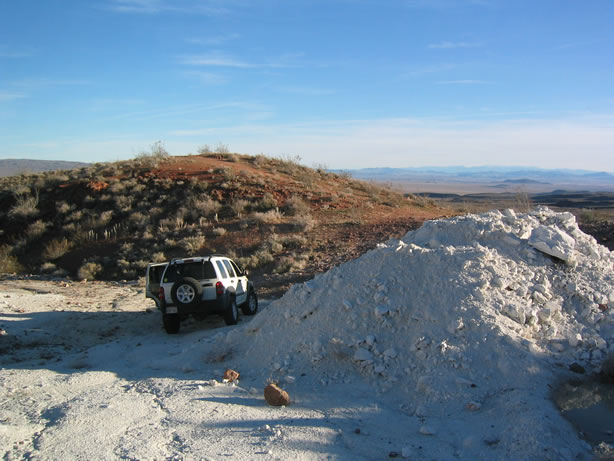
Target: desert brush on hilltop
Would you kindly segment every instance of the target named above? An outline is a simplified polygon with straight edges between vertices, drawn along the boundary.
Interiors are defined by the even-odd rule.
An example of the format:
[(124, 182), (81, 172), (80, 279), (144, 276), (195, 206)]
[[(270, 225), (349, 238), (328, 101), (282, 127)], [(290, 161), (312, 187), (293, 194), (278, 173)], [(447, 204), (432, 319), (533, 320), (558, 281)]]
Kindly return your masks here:
[(195, 254), (226, 253), (254, 272), (283, 274), (320, 271), (359, 254), (380, 241), (405, 232), (428, 218), (443, 214), (443, 210), (414, 197), (407, 197), (388, 189), (341, 174), (327, 172), (324, 167), (312, 169), (299, 164), (299, 158), (273, 158), (262, 155), (250, 156), (224, 152), (172, 157), (153, 151), (132, 160), (97, 164), (79, 169), (14, 176), (0, 179), (0, 211), (2, 222), (0, 233), (0, 272), (30, 272), (90, 279), (134, 279), (141, 276), (147, 263)]

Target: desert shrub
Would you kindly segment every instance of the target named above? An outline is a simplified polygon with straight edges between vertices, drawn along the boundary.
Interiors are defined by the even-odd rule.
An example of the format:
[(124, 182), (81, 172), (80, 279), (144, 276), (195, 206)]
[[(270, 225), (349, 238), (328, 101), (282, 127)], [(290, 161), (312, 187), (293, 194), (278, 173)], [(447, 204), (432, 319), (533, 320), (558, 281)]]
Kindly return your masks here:
[(274, 257), (267, 248), (264, 248), (259, 250), (252, 255), (247, 257), (239, 258), (239, 263), (243, 266), (249, 269), (254, 269), (274, 261)]
[(197, 149), (197, 152), (201, 155), (208, 155), (213, 153), (213, 151), (209, 145), (208, 144), (204, 144)]
[(40, 271), (43, 273), (48, 273), (46, 274), (53, 273), (57, 270), (57, 266), (53, 263), (49, 262), (44, 262), (40, 267)]
[(12, 254), (12, 250), (11, 246), (7, 245), (0, 245), (0, 273), (16, 273), (21, 271), (22, 267), (19, 263), (17, 258)]
[(281, 273), (294, 272), (299, 271), (305, 268), (307, 264), (307, 258), (303, 256), (303, 257), (296, 258), (294, 255), (282, 257), (278, 260), (273, 270), (274, 273)]
[(38, 208), (39, 200), (38, 191), (33, 195), (29, 193), (15, 193), (16, 202), (9, 212), (10, 216), (26, 217), (30, 217), (35, 215), (39, 212)]
[(301, 197), (294, 195), (289, 198), (284, 205), (283, 209), (288, 215), (293, 216), (308, 213), (310, 212), (310, 207), (308, 203), (304, 201)]
[(283, 219), (283, 214), (278, 210), (270, 210), (266, 212), (254, 212), (251, 216), (254, 221), (261, 224), (276, 224), (280, 223)]
[(224, 236), (227, 232), (226, 228), (218, 227), (213, 229), (212, 230), (213, 234), (217, 236)]
[(80, 221), (83, 217), (84, 213), (83, 210), (75, 210), (67, 217), (66, 221), (71, 222), (76, 222)]
[(66, 201), (61, 201), (56, 203), (56, 209), (59, 214), (67, 214), (72, 208), (71, 204), (70, 206)]
[(114, 198), (116, 206), (120, 211), (124, 212), (128, 212), (132, 210), (134, 198), (132, 196), (126, 195), (118, 195)]
[(533, 207), (533, 204), (530, 197), (528, 193), (524, 192), (517, 192), (515, 196), (515, 201), (516, 203), (514, 208), (520, 212), (527, 213), (531, 211)]
[(237, 217), (241, 217), (246, 208), (249, 203), (247, 200), (243, 199), (236, 199), (231, 203), (230, 207), (233, 211)]
[(259, 210), (264, 211), (272, 209), (277, 207), (278, 203), (274, 195), (269, 192), (267, 192), (263, 195), (262, 199), (258, 202), (257, 207)]
[(215, 153), (220, 154), (227, 154), (230, 152), (229, 149), (228, 145), (224, 144), (221, 142), (220, 142), (216, 145), (215, 149)]
[(312, 230), (317, 224), (317, 220), (309, 214), (302, 214), (293, 217), (290, 222), (296, 230), (306, 232)]
[(280, 238), (277, 234), (273, 233), (269, 237), (267, 241), (268, 244), (271, 252), (274, 254), (280, 253), (283, 249), (284, 248), (283, 243), (280, 242)]
[(86, 262), (80, 267), (78, 271), (77, 276), (80, 280), (94, 280), (99, 273), (102, 272), (103, 268), (101, 264), (94, 262)]
[(46, 230), (49, 225), (50, 224), (41, 220), (37, 220), (29, 225), (26, 231), (27, 237), (32, 240), (36, 239), (40, 237), (44, 234)]
[(195, 253), (203, 247), (205, 243), (205, 237), (201, 235), (194, 235), (196, 236), (185, 237), (181, 242), (182, 248), (186, 250), (190, 254)]
[(298, 248), (307, 244), (308, 240), (306, 237), (300, 234), (288, 234), (283, 236), (279, 236), (278, 241), (283, 244), (284, 248)]
[(220, 203), (207, 196), (205, 196), (200, 198), (191, 200), (190, 207), (193, 211), (194, 209), (193, 214), (196, 214), (196, 216), (209, 216), (218, 212), (221, 207)]
[(263, 154), (259, 154), (255, 156), (251, 158), (251, 160), (254, 165), (262, 168), (263, 167), (270, 164), (270, 159), (266, 156)]
[(165, 262), (167, 259), (164, 253), (165, 252), (157, 252), (153, 253), (151, 258), (153, 263)]
[(142, 228), (148, 225), (150, 220), (149, 216), (144, 214), (140, 212), (135, 212), (130, 215), (127, 222), (135, 228)]
[(230, 168), (224, 167), (226, 168), (222, 168), (220, 172), (224, 180), (224, 182), (229, 183), (225, 188), (231, 188), (227, 186), (233, 185), (235, 181), (236, 181), (238, 176), (232, 168)]
[(43, 258), (46, 260), (54, 260), (59, 258), (66, 254), (70, 249), (73, 245), (65, 238), (60, 239), (56, 239), (52, 240), (46, 244), (43, 253)]

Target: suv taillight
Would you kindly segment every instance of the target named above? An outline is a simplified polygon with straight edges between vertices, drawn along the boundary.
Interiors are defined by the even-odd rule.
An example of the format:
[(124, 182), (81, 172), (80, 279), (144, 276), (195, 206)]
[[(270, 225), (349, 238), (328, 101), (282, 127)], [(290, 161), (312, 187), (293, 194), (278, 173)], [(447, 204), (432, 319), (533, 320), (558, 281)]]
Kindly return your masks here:
[(165, 299), (165, 297), (164, 288), (162, 287), (159, 288), (158, 296), (159, 300), (164, 301)]
[(225, 288), (222, 282), (221, 281), (217, 281), (215, 286), (216, 290), (216, 295), (222, 295), (224, 294), (224, 290)]

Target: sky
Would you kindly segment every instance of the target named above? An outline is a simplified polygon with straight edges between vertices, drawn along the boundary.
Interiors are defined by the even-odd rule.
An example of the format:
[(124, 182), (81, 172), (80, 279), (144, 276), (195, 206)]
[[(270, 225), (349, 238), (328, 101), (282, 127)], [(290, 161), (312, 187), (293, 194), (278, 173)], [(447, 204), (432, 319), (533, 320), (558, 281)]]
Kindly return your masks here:
[(19, 0), (0, 0), (0, 157), (104, 162), (132, 158), (160, 141), (173, 156), (197, 153), (200, 147), (225, 145), (231, 152), (298, 158), (306, 165), (333, 168), (505, 165), (614, 171), (614, 0)]

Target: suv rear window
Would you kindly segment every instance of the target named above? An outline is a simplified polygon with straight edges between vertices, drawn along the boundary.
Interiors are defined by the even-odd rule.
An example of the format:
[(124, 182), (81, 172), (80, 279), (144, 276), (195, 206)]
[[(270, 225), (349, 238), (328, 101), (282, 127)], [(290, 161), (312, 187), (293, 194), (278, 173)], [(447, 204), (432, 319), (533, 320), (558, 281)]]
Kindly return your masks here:
[(216, 278), (215, 272), (213, 266), (209, 261), (203, 262), (195, 262), (179, 264), (170, 264), (165, 274), (165, 282), (176, 282), (183, 278), (188, 277), (198, 280)]

